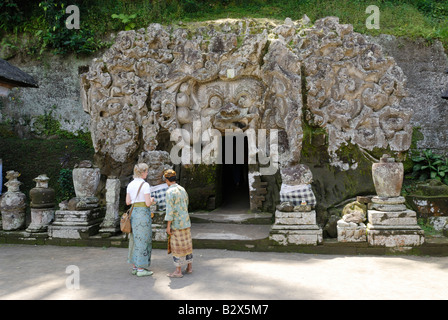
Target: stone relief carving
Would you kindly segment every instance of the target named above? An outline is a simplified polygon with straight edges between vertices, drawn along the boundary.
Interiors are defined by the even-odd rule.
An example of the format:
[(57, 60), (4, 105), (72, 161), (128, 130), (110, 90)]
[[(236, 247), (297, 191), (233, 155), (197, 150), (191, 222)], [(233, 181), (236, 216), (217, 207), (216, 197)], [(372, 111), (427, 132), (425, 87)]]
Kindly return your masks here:
[(328, 152), (336, 158), (335, 153), (343, 144), (352, 143), (370, 151), (376, 147), (381, 148), (389, 148), (394, 151), (404, 151), (410, 147), (412, 130), (409, 122), (413, 111), (400, 109), (399, 103), (406, 94), (405, 86), (406, 80), (402, 71), (396, 64), (393, 58), (383, 56), (381, 47), (375, 44), (368, 43), (363, 35), (353, 32), (352, 25), (341, 25), (336, 17), (330, 17), (316, 21), (314, 27), (306, 29), (299, 35), (292, 39), (295, 44), (293, 51), (298, 55), (303, 63), (305, 74), (307, 93), (306, 98), (307, 102), (306, 119), (311, 123), (327, 129), (329, 140)]
[[(368, 43), (363, 35), (353, 32), (352, 25), (340, 25), (337, 18), (329, 17), (317, 21), (313, 26), (305, 19), (295, 22), (289, 19), (279, 26), (268, 25), (260, 32), (238, 25), (236, 29), (228, 24), (197, 28), (193, 31), (154, 24), (145, 29), (120, 32), (113, 46), (99, 59), (94, 59), (88, 72), (80, 75), (84, 110), (90, 114), (93, 145), (98, 155), (116, 163), (117, 167), (127, 162), (135, 162), (140, 152), (158, 150), (158, 133), (163, 130), (169, 133), (178, 127), (192, 131), (194, 121), (201, 121), (201, 134), (209, 129), (275, 129), (279, 130), (280, 165), (287, 168), (300, 162), (303, 135), (302, 124), (303, 118), (312, 125), (325, 128), (328, 134), (328, 151), (335, 165), (342, 165), (335, 153), (342, 144), (351, 143), (368, 150), (378, 147), (399, 151), (407, 150), (410, 146), (411, 130), (410, 122), (411, 110), (401, 110), (399, 103), (405, 95), (405, 77), (392, 58), (385, 57), (378, 45)], [(191, 134), (188, 143), (193, 143)], [(347, 164), (343, 164), (343, 169), (348, 169)]]

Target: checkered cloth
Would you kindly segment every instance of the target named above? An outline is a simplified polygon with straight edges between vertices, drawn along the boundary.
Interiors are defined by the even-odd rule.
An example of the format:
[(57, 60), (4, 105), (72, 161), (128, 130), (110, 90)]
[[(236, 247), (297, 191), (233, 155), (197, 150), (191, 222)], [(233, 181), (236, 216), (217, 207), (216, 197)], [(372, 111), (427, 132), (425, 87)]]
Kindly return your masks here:
[(165, 182), (164, 184), (162, 184), (151, 187), (151, 197), (154, 197), (157, 202), (157, 210), (160, 211), (164, 211), (166, 208), (166, 192), (168, 188), (168, 186)]
[(169, 249), (168, 253), (171, 253), (173, 257), (173, 262), (176, 267), (181, 266), (185, 264), (191, 263), (193, 259), (193, 250), (191, 234), (190, 227), (185, 229), (172, 229), (172, 233), (169, 237), (168, 242), (169, 240)]
[(292, 186), (286, 185), (282, 185), (280, 193), (280, 202), (289, 202), (293, 205), (300, 205), (304, 200), (307, 205), (311, 205), (312, 207), (316, 205), (316, 199), (310, 184), (304, 184), (302, 185)]

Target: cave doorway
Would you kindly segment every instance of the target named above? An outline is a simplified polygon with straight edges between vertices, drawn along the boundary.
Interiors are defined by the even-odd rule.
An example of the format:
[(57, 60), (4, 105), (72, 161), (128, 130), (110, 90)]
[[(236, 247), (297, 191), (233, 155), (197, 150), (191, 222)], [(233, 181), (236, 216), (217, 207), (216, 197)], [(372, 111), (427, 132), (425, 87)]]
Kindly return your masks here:
[(231, 211), (234, 213), (247, 213), (250, 208), (249, 180), (248, 153), (248, 139), (246, 135), (232, 135), (228, 136), (222, 135), (222, 151), (221, 155), (222, 171), (222, 202), (220, 210)]

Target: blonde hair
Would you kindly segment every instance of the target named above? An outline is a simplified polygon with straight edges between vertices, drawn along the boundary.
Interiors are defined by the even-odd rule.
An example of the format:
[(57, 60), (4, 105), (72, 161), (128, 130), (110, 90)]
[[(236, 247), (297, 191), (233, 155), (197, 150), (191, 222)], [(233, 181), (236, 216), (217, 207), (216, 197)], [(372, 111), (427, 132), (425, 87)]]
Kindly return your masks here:
[(134, 178), (141, 178), (144, 173), (149, 169), (148, 165), (145, 163), (139, 163), (134, 166)]

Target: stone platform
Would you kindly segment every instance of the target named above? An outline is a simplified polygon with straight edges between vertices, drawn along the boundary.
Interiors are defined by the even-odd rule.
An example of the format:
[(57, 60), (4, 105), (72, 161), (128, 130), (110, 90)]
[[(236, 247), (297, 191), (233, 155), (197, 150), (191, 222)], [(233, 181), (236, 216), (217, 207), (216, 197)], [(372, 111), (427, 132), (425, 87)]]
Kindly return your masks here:
[(408, 209), (404, 206), (405, 199), (402, 197), (394, 197), (388, 198), (372, 197), (372, 206), (376, 210), (368, 210), (367, 239), (369, 244), (373, 246), (398, 247), (413, 247), (422, 245), (425, 240), (424, 232), (417, 223), (417, 216), (416, 212)]
[(97, 234), (100, 228), (100, 225), (103, 220), (105, 212), (103, 208), (94, 208), (96, 209), (78, 211), (62, 210), (55, 211), (55, 220), (52, 224), (48, 226), (48, 235), (53, 238), (74, 239), (82, 239)]
[(299, 211), (283, 212), (276, 209), (275, 216), (275, 222), (271, 229), (270, 235), (269, 239), (284, 245), (317, 245), (323, 242), (322, 231), (316, 222), (316, 214), (315, 210), (307, 211)]

